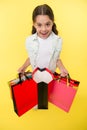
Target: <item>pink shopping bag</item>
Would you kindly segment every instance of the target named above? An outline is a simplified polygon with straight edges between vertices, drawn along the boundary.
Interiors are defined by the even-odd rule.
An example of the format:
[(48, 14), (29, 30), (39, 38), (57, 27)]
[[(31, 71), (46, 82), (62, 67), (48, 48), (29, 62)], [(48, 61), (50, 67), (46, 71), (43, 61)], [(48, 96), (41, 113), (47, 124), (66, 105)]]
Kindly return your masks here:
[[(48, 87), (49, 93), (49, 100), (48, 98), (49, 102), (50, 102), (60, 108), (67, 112), (69, 112), (71, 106), (73, 101), (76, 94), (79, 83), (79, 81), (74, 80), (70, 78), (67, 83), (67, 78), (63, 78), (65, 77), (61, 78), (60, 78), (59, 82), (58, 80), (54, 80), (51, 82), (50, 82)], [(59, 77), (59, 74), (58, 75)]]

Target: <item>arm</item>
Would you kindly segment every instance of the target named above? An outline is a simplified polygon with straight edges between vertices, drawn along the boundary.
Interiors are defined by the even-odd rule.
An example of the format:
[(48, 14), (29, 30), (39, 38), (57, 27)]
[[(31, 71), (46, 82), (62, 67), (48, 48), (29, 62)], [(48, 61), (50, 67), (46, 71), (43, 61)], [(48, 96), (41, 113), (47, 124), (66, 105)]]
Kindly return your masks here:
[(30, 60), (31, 59), (27, 58), (23, 65), (18, 69), (19, 74), (20, 73), (24, 73), (27, 68), (30, 64)]
[(61, 76), (65, 77), (66, 75), (67, 77), (68, 72), (66, 68), (64, 66), (61, 60), (62, 59), (58, 59), (56, 65), (59, 69), (61, 74)]

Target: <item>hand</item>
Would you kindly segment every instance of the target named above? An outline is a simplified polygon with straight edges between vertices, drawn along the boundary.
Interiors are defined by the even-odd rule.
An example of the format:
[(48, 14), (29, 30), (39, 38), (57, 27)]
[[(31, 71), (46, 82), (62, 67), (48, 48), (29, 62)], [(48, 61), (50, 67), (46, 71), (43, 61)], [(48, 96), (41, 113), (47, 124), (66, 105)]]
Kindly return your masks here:
[(18, 69), (18, 73), (22, 73), (22, 75), (25, 71), (25, 68), (23, 66)]
[(63, 67), (60, 71), (61, 75), (60, 73), (61, 77), (66, 77), (68, 75), (68, 71), (64, 68)]
[(67, 70), (64, 66), (60, 58), (59, 60), (58, 58), (57, 62), (57, 66), (60, 70), (61, 75), (62, 77), (66, 77), (68, 75), (68, 71)]
[(31, 59), (27, 58), (23, 65), (18, 69), (18, 72), (23, 74), (28, 66), (30, 65), (30, 60)]

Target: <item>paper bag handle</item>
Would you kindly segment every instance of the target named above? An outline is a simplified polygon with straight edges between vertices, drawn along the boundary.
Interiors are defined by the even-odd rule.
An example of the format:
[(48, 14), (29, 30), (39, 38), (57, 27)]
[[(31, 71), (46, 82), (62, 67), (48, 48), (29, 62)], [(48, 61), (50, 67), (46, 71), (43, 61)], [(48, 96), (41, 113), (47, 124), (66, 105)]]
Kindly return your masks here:
[[(28, 79), (28, 80), (32, 77), (28, 77), (27, 74), (27, 72), (23, 72), (25, 73), (18, 73), (19, 81), (21, 83), (26, 79)], [(24, 76), (25, 79), (23, 81), (22, 77)]]
[(60, 75), (62, 74), (58, 74), (58, 78), (56, 78), (54, 79), (59, 81), (63, 78), (66, 78), (67, 80), (67, 85), (69, 85), (71, 78), (69, 72), (68, 75), (64, 77), (62, 76)]

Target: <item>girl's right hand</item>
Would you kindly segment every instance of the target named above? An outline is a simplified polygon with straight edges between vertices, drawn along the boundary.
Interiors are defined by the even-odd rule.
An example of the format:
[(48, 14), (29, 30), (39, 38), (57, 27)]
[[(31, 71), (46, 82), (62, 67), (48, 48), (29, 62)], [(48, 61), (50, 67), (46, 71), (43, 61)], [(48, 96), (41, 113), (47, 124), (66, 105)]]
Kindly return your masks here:
[(25, 68), (23, 66), (18, 69), (18, 73), (22, 73), (22, 75), (25, 71)]
[(30, 60), (31, 59), (27, 58), (23, 65), (18, 69), (19, 74), (20, 73), (24, 73), (26, 69), (30, 64)]

